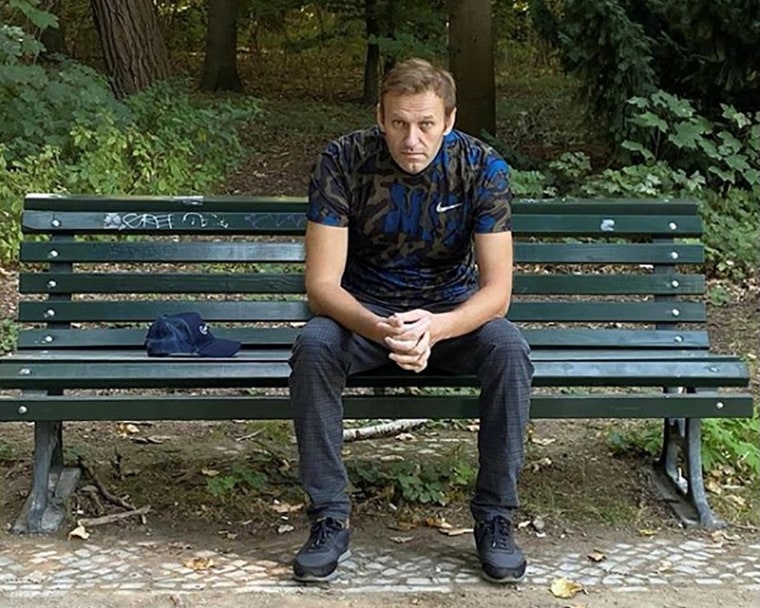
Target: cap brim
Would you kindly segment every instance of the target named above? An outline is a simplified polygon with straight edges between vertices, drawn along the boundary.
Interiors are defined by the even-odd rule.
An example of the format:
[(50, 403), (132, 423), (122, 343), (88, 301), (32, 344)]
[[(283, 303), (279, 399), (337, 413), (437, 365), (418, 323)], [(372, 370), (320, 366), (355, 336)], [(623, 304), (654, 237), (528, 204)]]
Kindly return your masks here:
[(238, 353), (241, 345), (240, 342), (230, 340), (214, 338), (212, 341), (198, 349), (198, 355), (205, 357), (231, 357)]

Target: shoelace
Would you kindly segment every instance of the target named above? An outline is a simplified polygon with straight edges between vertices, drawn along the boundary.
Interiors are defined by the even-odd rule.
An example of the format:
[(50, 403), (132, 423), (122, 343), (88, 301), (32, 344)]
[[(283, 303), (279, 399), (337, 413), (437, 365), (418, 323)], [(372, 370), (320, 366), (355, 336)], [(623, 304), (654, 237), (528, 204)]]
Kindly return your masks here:
[(334, 533), (340, 529), (340, 524), (331, 518), (330, 517), (314, 522), (311, 529), (311, 533), (312, 541), (311, 546), (316, 548), (325, 543), (330, 537)]
[(511, 531), (510, 524), (506, 519), (500, 516), (496, 516), (488, 524), (488, 532), (491, 538), (491, 544), (492, 548), (507, 549), (511, 548), (509, 540)]

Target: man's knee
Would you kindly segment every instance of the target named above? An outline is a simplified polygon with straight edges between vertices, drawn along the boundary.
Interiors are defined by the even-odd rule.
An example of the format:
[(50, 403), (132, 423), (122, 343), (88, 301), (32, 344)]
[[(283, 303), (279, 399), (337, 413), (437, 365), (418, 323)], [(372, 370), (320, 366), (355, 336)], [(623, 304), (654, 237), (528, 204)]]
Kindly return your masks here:
[(346, 342), (349, 338), (349, 332), (336, 322), (326, 317), (314, 317), (303, 327), (294, 344), (290, 360), (291, 368), (303, 360), (311, 364), (321, 361), (340, 360), (341, 353), (346, 353)]

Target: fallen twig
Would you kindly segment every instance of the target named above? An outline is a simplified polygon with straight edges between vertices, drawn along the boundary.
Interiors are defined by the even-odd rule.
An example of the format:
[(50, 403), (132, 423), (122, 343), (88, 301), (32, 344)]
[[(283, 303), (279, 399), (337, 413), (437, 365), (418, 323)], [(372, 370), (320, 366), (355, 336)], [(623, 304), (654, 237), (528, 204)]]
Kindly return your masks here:
[(106, 525), (112, 523), (135, 516), (143, 517), (151, 510), (149, 505), (140, 508), (125, 512), (106, 515), (94, 518), (83, 518), (78, 520), (78, 524), (85, 527), (93, 527), (101, 525)]
[(429, 419), (401, 419), (390, 422), (382, 423), (375, 425), (350, 429), (344, 429), (343, 434), (343, 441), (348, 442), (395, 434), (403, 431), (407, 431), (420, 426), (427, 422)]
[(97, 488), (107, 501), (128, 510), (135, 510), (136, 507), (127, 501), (111, 493), (95, 474), (93, 469), (85, 462), (83, 457), (79, 456), (78, 461), (79, 467), (90, 477)]

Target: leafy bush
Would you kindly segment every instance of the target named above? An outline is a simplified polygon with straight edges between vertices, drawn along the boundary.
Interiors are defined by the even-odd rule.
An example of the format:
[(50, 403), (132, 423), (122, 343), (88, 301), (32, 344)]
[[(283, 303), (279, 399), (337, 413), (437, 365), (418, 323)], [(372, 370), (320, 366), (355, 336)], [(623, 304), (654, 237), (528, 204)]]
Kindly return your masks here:
[[(760, 90), (760, 47), (756, 44), (760, 31), (757, 2), (738, 2), (734, 0), (700, 0), (689, 2), (664, 2), (660, 0), (566, 0), (559, 24), (560, 50), (565, 68), (581, 80), (583, 97), (587, 103), (589, 115), (595, 124), (606, 125), (615, 141), (623, 141), (628, 132), (626, 101), (633, 96), (645, 96), (660, 88), (672, 94), (696, 100), (703, 114), (713, 117), (720, 115), (721, 104), (730, 104), (744, 111), (756, 108)], [(552, 36), (552, 28), (541, 28), (541, 33)], [(535, 1), (545, 10), (552, 3)]]
[[(702, 454), (703, 468), (707, 472), (723, 466), (732, 466), (743, 480), (757, 479), (760, 474), (760, 450), (757, 439), (760, 428), (760, 417), (756, 407), (753, 418), (704, 419), (701, 424), (702, 440)], [(619, 454), (629, 452), (644, 453), (658, 458), (662, 443), (662, 422), (651, 421), (643, 424), (632, 425), (622, 431), (614, 430), (607, 439), (613, 451)]]
[(623, 142), (623, 147), (641, 155), (646, 162), (664, 160), (672, 167), (689, 172), (699, 172), (709, 186), (723, 194), (727, 193), (732, 187), (754, 188), (760, 186), (760, 111), (752, 116), (738, 111), (730, 105), (721, 104), (721, 121), (712, 121), (698, 114), (690, 101), (676, 97), (660, 90), (647, 97), (633, 97), (628, 103), (635, 108), (631, 121), (631, 140)]

